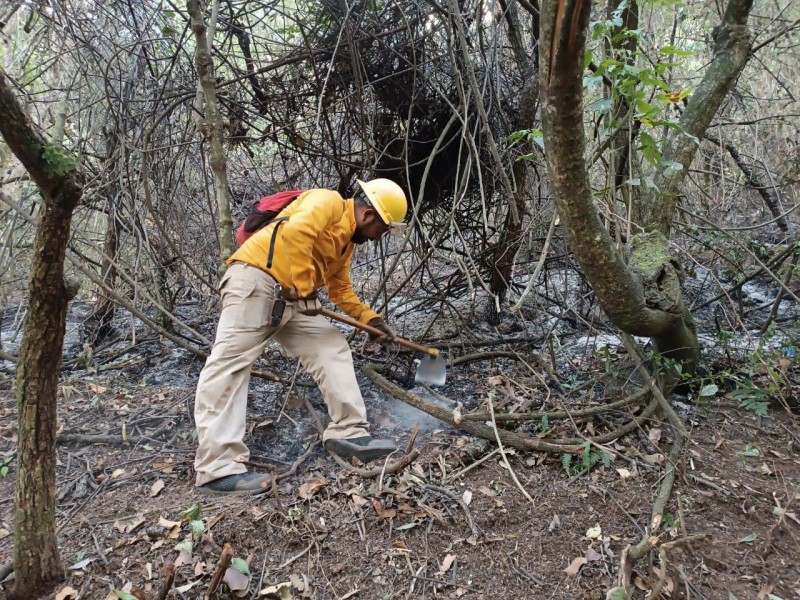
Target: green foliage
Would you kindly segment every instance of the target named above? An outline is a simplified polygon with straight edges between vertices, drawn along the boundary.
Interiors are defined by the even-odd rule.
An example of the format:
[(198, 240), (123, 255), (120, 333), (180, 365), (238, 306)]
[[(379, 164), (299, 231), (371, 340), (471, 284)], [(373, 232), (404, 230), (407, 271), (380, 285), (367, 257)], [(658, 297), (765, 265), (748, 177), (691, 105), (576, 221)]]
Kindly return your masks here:
[(606, 467), (610, 467), (611, 463), (611, 455), (604, 451), (594, 449), (591, 442), (587, 441), (582, 444), (582, 453), (575, 459), (579, 459), (579, 463), (573, 466), (574, 459), (571, 454), (562, 454), (562, 466), (568, 475), (581, 475), (587, 473), (600, 462)]
[(37, 144), (35, 147), (40, 153), (46, 163), (45, 172), (48, 177), (62, 177), (75, 170), (80, 163), (81, 157), (72, 153), (64, 148), (51, 145), (42, 146)]
[(203, 507), (201, 503), (195, 503), (190, 507), (179, 514), (180, 520), (189, 521), (195, 521), (199, 519), (202, 512)]
[(0, 461), (0, 478), (4, 478), (8, 475), (10, 468), (9, 466), (15, 457), (14, 453), (4, 457)]
[(731, 397), (735, 400), (739, 401), (739, 407), (748, 410), (757, 416), (767, 416), (769, 409), (769, 396), (766, 391), (758, 387), (751, 381), (744, 381), (741, 386), (731, 392)]

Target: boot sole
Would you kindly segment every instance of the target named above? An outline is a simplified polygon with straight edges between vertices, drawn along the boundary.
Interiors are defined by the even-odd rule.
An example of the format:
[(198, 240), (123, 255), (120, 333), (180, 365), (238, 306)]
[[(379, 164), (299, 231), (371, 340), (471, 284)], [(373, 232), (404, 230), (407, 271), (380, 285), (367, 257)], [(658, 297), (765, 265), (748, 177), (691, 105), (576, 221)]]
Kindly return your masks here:
[(343, 458), (350, 458), (355, 457), (365, 463), (370, 461), (384, 458), (396, 451), (396, 448), (387, 449), (379, 449), (381, 448), (359, 450), (344, 448), (340, 450), (333, 448), (329, 448), (326, 446), (327, 451)]
[(198, 493), (205, 495), (230, 496), (235, 495), (239, 496), (246, 495), (254, 496), (263, 494), (269, 491), (270, 487), (256, 490), (236, 490), (224, 491), (216, 490), (202, 486), (196, 488)]

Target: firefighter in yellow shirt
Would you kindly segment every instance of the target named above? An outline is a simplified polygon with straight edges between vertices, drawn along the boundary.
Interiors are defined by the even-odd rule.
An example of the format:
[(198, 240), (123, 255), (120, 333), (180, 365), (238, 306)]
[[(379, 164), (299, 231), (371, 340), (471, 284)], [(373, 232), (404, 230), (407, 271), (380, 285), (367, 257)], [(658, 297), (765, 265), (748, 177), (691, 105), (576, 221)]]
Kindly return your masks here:
[(195, 460), (196, 484), (201, 492), (223, 494), (256, 494), (267, 490), (269, 476), (247, 472), (244, 463), (250, 454), (243, 440), (246, 424), (247, 395), (252, 364), (260, 356), (269, 339), (273, 339), (298, 358), (320, 388), (331, 418), (322, 438), (327, 450), (345, 457), (355, 456), (365, 462), (386, 456), (396, 449), (392, 440), (371, 437), (364, 402), (355, 375), (351, 351), (343, 335), (321, 315), (317, 291), (326, 286), (330, 300), (347, 314), (384, 332), (383, 343), (395, 336), (381, 317), (353, 293), (349, 273), (354, 245), (381, 238), (387, 232), (401, 229), (407, 210), (406, 196), (397, 184), (384, 178), (365, 181), (358, 180), (358, 190), (354, 198), (344, 199), (335, 191), (320, 189), (306, 191), (286, 207), (273, 222), (250, 237), (228, 260), (228, 268), (220, 284), (222, 308), (213, 349), (199, 377), (195, 401), (195, 418), (199, 444)]

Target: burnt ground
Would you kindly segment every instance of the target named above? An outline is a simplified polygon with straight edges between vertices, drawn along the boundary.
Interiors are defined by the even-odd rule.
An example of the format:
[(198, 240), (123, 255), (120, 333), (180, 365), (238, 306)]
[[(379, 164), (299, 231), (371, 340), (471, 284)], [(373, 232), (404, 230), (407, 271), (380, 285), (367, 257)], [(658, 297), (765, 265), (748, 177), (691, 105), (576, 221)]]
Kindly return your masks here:
[[(218, 598), (255, 597), (265, 588), (290, 581), (280, 598), (355, 599), (425, 598), (603, 598), (616, 581), (622, 550), (643, 538), (671, 445), (668, 426), (657, 423), (609, 444), (610, 464), (599, 462), (587, 473), (567, 472), (559, 455), (509, 452), (510, 466), (533, 502), (523, 496), (494, 449), (387, 396), (365, 378), (361, 380), (375, 433), (394, 437), (402, 448), (418, 422), (420, 457), (401, 475), (366, 480), (334, 463), (317, 444), (295, 474), (279, 482), (277, 496), (223, 498), (197, 495), (193, 487), (192, 403), (194, 382), (202, 364), (153, 340), (141, 340), (137, 350), (114, 360), (119, 369), (65, 372), (60, 403), (61, 434), (121, 435), (123, 424), (129, 443), (96, 443), (97, 437), (58, 445), (58, 540), (67, 575), (57, 598), (118, 598), (117, 590), (139, 589), (152, 600), (164, 578), (163, 564), (173, 561), (178, 567), (170, 598), (204, 598), (223, 547), (230, 544), (239, 568), (250, 573), (231, 585), (245, 587), (236, 596), (225, 582), (219, 587)], [(664, 598), (800, 598), (800, 426), (783, 406), (772, 406), (764, 418), (740, 407), (722, 390), (700, 406), (683, 401), (677, 404), (692, 435), (667, 508), (662, 543), (704, 536), (669, 551)], [(297, 396), (306, 393), (317, 410), (324, 412), (319, 392), (301, 374), (291, 388), (257, 379), (251, 385), (248, 443), (255, 461), (278, 473), (288, 470), (315, 439), (311, 421)], [(536, 390), (521, 394), (512, 363), (498, 360), (451, 368), (445, 393), (475, 408), (490, 387), (500, 390), (498, 408), (520, 401), (526, 409), (580, 407), (602, 402), (603, 388), (579, 383), (532, 406)], [(16, 413), (11, 373), (0, 380), (0, 460), (13, 454), (16, 438)], [(9, 476), (0, 479), (0, 565), (11, 557), (15, 460), (11, 460)], [(657, 578), (658, 559), (635, 565), (636, 598), (643, 598)], [(617, 414), (574, 424), (588, 435), (630, 415)], [(294, 374), (295, 364), (271, 349), (269, 365), (282, 374)], [(580, 364), (587, 381), (602, 381), (608, 363)], [(203, 522), (194, 544), (186, 511), (195, 506), (194, 520)], [(796, 363), (782, 364), (787, 381), (797, 383)], [(375, 351), (355, 343), (357, 353)]]

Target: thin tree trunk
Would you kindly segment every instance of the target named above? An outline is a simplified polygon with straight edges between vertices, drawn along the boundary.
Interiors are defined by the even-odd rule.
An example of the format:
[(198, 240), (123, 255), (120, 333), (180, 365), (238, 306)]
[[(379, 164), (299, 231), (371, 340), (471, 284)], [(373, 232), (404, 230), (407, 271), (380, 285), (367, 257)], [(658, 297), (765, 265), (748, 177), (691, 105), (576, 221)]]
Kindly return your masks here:
[(0, 130), (8, 146), (27, 170), (42, 193), (44, 204), (34, 242), (29, 284), (29, 302), (24, 324), (24, 332), (17, 369), (18, 435), (18, 464), (14, 529), (14, 563), (16, 577), (10, 598), (26, 600), (48, 593), (64, 575), (55, 532), (57, 393), (69, 294), (64, 281), (64, 259), (69, 236), (72, 214), (82, 194), (82, 187), (75, 171), (62, 159), (45, 159), (46, 142), (32, 126), (18, 101), (4, 72), (0, 70)]
[(195, 55), (196, 66), (205, 101), (205, 122), (204, 133), (209, 144), (211, 157), (211, 167), (213, 172), (218, 213), (218, 221), (220, 249), (219, 275), (223, 274), (226, 268), (225, 259), (233, 253), (234, 248), (233, 241), (229, 186), (227, 176), (227, 161), (223, 145), (224, 139), (224, 131), (222, 115), (219, 111), (215, 88), (214, 67), (209, 48), (205, 25), (200, 7), (199, 0), (188, 0), (187, 5), (196, 42)]

